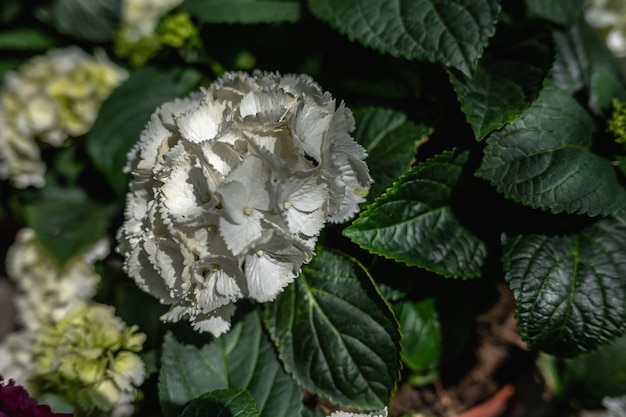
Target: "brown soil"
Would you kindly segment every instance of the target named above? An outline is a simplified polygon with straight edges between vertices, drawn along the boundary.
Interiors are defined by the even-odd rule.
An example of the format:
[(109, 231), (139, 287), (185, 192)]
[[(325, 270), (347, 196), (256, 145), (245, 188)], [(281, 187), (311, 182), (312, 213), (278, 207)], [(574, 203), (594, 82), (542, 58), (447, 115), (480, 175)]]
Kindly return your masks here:
[(500, 288), (500, 300), (492, 309), (477, 318), (474, 337), (467, 352), (442, 368), (440, 378), (433, 385), (417, 388), (404, 384), (394, 397), (391, 413), (391, 417), (398, 417), (402, 415), (437, 417), (487, 417), (516, 416), (523, 415), (511, 405), (521, 395), (525, 395), (527, 391), (524, 387), (532, 383), (533, 375), (534, 355), (528, 351), (517, 330), (514, 315), (514, 299), (507, 286), (503, 284)]

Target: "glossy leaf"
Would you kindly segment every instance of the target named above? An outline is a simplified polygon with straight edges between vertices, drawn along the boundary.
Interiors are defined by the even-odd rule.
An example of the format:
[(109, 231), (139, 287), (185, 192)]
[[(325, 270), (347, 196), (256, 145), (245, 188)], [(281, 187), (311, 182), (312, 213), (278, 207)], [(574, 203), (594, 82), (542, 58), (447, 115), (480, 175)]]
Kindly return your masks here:
[(101, 42), (111, 40), (118, 27), (121, 14), (121, 0), (54, 0), (45, 5), (35, 9), (35, 15), (41, 20), (53, 26), (61, 33), (81, 40), (93, 42)]
[(25, 210), (28, 226), (32, 228), (40, 242), (51, 256), (61, 265), (77, 254), (86, 249), (100, 238), (104, 236), (114, 216), (119, 208), (117, 204), (103, 204), (90, 198), (79, 189), (63, 189), (54, 187), (45, 195), (54, 195), (54, 198), (48, 198), (26, 205)]
[(302, 404), (301, 393), (295, 382), (285, 373), (277, 359), (271, 343), (264, 332), (258, 314), (254, 311), (224, 335), (199, 349), (194, 346), (181, 344), (175, 340), (171, 333), (167, 333), (164, 340), (159, 381), (159, 399), (165, 417), (174, 417), (190, 401), (206, 392), (224, 389), (245, 389), (249, 391), (256, 402), (261, 417), (290, 417), (300, 415)]
[(469, 76), (472, 72), (489, 39), (495, 32), (495, 26), (500, 9), (499, 0), (309, 0), (309, 6), (314, 15), (325, 21), (351, 39), (381, 52), (409, 59), (426, 60), (457, 69)]
[(581, 354), (597, 348), (626, 331), (626, 286), (624, 279), (626, 272), (626, 224), (623, 218), (602, 219), (575, 236), (554, 236), (532, 235), (515, 239), (507, 245), (503, 260), (506, 279), (516, 298), (516, 314), (521, 335), (529, 345), (562, 356), (571, 356)]
[(431, 128), (409, 121), (404, 113), (399, 112), (389, 109), (377, 107), (369, 107), (354, 112), (357, 127), (354, 133), (354, 137), (367, 151), (369, 156), (367, 161), (371, 176), (374, 180), (368, 195), (369, 202), (386, 190), (400, 175), (409, 170), (415, 155), (416, 149), (427, 137), (432, 132)]
[(480, 275), (480, 269), (486, 254), (484, 243), (461, 225), (455, 216), (450, 206), (450, 202), (453, 188), (457, 182), (468, 156), (468, 152), (447, 151), (439, 155), (419, 164), (401, 178), (371, 205), (344, 231), (344, 235), (370, 252), (411, 265), (420, 267), (448, 277), (472, 278)]
[(512, 37), (508, 38), (505, 46), (488, 49), (478, 65), (476, 73), (469, 77), (450, 70), (450, 78), (467, 120), (471, 124), (476, 140), (481, 140), (489, 133), (512, 121), (536, 99), (554, 60), (552, 41), (549, 32), (539, 31), (518, 41)]
[(591, 152), (592, 136), (595, 126), (591, 118), (569, 94), (550, 82), (542, 91), (539, 98), (528, 110), (512, 123), (488, 138), (481, 167), (477, 174), (490, 182), (506, 197), (530, 206), (558, 213), (562, 212), (584, 214), (591, 216), (613, 214), (626, 206), (626, 193), (618, 182), (613, 168), (609, 161)]
[(259, 413), (256, 407), (256, 403), (248, 391), (241, 389), (223, 389), (209, 392), (198, 397), (190, 402), (180, 415), (180, 417), (200, 417), (213, 416), (236, 417), (258, 417)]
[(304, 389), (329, 399), (338, 405), (360, 409), (379, 409), (387, 405), (399, 377), (400, 363), (398, 326), (389, 307), (385, 302), (364, 270), (349, 257), (318, 248), (316, 256), (310, 264), (304, 267), (299, 277), (272, 303), (265, 308), (267, 326), (284, 365)]
[(210, 23), (251, 24), (263, 23), (294, 22), (300, 18), (301, 14), (301, 5), (299, 1), (293, 0), (185, 0), (180, 8), (187, 11), (192, 15), (196, 17), (203, 22)]
[(529, 12), (532, 15), (537, 16), (558, 24), (568, 26), (572, 24), (582, 16), (582, 11), (586, 0), (552, 0), (548, 1), (542, 0), (526, 0), (526, 4)]
[(183, 70), (175, 68), (164, 71), (149, 67), (132, 72), (130, 76), (120, 87), (119, 86), (103, 104), (87, 141), (87, 151), (94, 164), (107, 178), (112, 186), (119, 194), (123, 194), (127, 187), (128, 176), (122, 172), (126, 164), (128, 152), (139, 139), (140, 133), (147, 123), (151, 115), (160, 105), (174, 98), (184, 96), (197, 85), (200, 77), (199, 73), (192, 69)]

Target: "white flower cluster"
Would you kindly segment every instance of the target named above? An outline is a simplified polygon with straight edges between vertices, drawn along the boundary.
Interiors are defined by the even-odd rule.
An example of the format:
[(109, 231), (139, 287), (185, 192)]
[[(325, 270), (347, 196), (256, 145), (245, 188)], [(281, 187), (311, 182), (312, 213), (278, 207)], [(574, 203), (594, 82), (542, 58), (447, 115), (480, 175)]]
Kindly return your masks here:
[(308, 76), (256, 72), (251, 76), (244, 73), (228, 73), (207, 88), (184, 99), (163, 104), (152, 116), (138, 143), (129, 154), (129, 169), (132, 173), (124, 224), (118, 233), (119, 251), (126, 256), (125, 269), (141, 288), (172, 307), (161, 319), (175, 322), (186, 315), (196, 329), (218, 335), (228, 330), (236, 301), (245, 297), (261, 302), (271, 301), (295, 278), (303, 264), (311, 260), (318, 235), (326, 221), (339, 222), (354, 216), (372, 181), (365, 163), (366, 151), (349, 135), (355, 125), (352, 113), (343, 104), (339, 105)]
[(108, 240), (103, 238), (79, 256), (70, 260), (60, 268), (38, 242), (33, 229), (25, 228), (19, 231), (14, 242), (8, 251), (6, 261), (7, 275), (15, 284), (17, 288), (17, 293), (15, 298), (18, 320), (25, 328), (33, 330), (38, 328), (45, 327), (63, 317), (67, 311), (80, 301), (91, 299), (95, 294), (100, 278), (94, 268), (94, 263), (106, 257), (110, 250)]
[(604, 39), (608, 48), (618, 57), (622, 58), (626, 58), (626, 1), (622, 0), (587, 0), (584, 15), (586, 21), (589, 25), (597, 30)]
[(24, 188), (31, 186), (41, 187), (44, 183), (45, 165), (41, 158), (40, 144), (44, 146), (61, 147), (68, 138), (82, 135), (88, 132), (96, 118), (102, 101), (110, 94), (111, 90), (121, 83), (127, 76), (127, 72), (113, 63), (101, 52), (92, 57), (77, 47), (72, 46), (53, 50), (43, 55), (32, 58), (21, 67), (18, 72), (11, 72), (5, 76), (3, 88), (0, 94), (0, 179), (10, 179), (15, 187)]

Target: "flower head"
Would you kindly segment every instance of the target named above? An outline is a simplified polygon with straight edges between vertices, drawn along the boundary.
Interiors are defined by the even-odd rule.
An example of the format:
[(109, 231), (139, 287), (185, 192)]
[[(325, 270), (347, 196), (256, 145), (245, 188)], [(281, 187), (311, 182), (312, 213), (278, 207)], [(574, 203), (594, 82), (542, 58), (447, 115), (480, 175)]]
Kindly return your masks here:
[(0, 96), (0, 124), (3, 128), (0, 132), (0, 179), (10, 178), (15, 187), (24, 188), (31, 185), (41, 187), (44, 183), (45, 165), (41, 158), (38, 141), (48, 146), (61, 147), (69, 137), (75, 137), (87, 133), (95, 120), (102, 102), (110, 93), (126, 76), (126, 71), (114, 64), (101, 52), (92, 57), (76, 46), (54, 49), (43, 55), (35, 57), (23, 65), (18, 72), (7, 74)]
[(117, 408), (125, 409), (136, 399), (136, 387), (142, 384), (145, 376), (144, 364), (136, 352), (141, 351), (146, 335), (138, 332), (136, 326), (128, 327), (122, 320), (115, 316), (113, 307), (99, 304), (80, 303), (76, 305), (60, 320), (49, 327), (40, 329), (32, 347), (34, 366), (31, 372), (31, 380), (36, 391), (55, 394), (76, 407), (77, 413), (86, 415), (95, 410), (116, 413)]
[(6, 384), (1, 374), (0, 376), (0, 417), (71, 417), (71, 414), (53, 413), (49, 406), (45, 405), (39, 405), (35, 399), (31, 397), (25, 388), (20, 385), (16, 385), (14, 380), (10, 379)]
[(103, 239), (97, 242), (89, 249), (66, 262), (63, 266), (58, 266), (37, 240), (34, 231), (28, 228), (24, 228), (19, 231), (13, 244), (7, 253), (6, 264), (8, 276), (17, 286), (16, 302), (18, 321), (28, 329), (35, 329), (42, 326), (46, 326), (64, 316), (67, 311), (76, 303), (94, 297), (100, 278), (94, 268), (94, 262), (104, 258), (109, 252), (109, 244), (107, 240)]
[(339, 222), (349, 219), (357, 212), (372, 181), (365, 163), (366, 151), (349, 135), (354, 126), (352, 114), (343, 104), (339, 105), (309, 77), (256, 72), (252, 76), (242, 73), (227, 73), (209, 88), (163, 105), (153, 114), (138, 143), (129, 154), (128, 170), (132, 173), (124, 224), (118, 233), (119, 251), (126, 256), (125, 269), (140, 287), (172, 307), (163, 319), (173, 321), (188, 317), (196, 329), (218, 335), (228, 330), (234, 302), (245, 297), (261, 302), (271, 301), (297, 276), (303, 264), (311, 260), (318, 235), (326, 221)]

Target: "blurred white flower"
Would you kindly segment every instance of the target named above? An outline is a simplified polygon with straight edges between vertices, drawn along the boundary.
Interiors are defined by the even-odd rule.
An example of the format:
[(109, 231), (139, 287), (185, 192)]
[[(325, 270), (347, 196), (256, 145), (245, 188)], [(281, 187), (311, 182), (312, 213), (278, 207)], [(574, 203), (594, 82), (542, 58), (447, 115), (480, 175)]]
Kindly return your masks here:
[(58, 147), (62, 146), (68, 138), (82, 135), (88, 132), (96, 118), (102, 101), (107, 98), (111, 91), (126, 78), (127, 73), (108, 59), (102, 51), (98, 52), (93, 57), (77, 47), (72, 46), (64, 48), (51, 50), (44, 55), (37, 56), (26, 62), (18, 71), (6, 74), (0, 96), (0, 179), (10, 179), (15, 187), (22, 188), (33, 186), (41, 187), (44, 183), (45, 164), (41, 159), (40, 145)]
[(30, 380), (30, 375), (34, 365), (33, 361), (32, 346), (37, 334), (29, 330), (19, 330), (9, 334), (4, 338), (0, 340), (0, 374), (7, 380), (11, 379), (15, 380), (17, 384), (24, 386), (27, 390), (31, 391)]
[(183, 2), (183, 0), (122, 0), (121, 5), (121, 12), (120, 35), (128, 42), (135, 43), (146, 37), (153, 35), (161, 17)]
[(388, 416), (387, 407), (383, 408), (385, 409), (364, 414), (354, 413), (342, 411), (336, 411), (334, 412), (330, 415), (327, 417), (386, 417)]
[(586, 22), (592, 27), (598, 31), (605, 41), (609, 49), (618, 57), (622, 58), (626, 57), (626, 1), (622, 0), (587, 0), (584, 15)]
[(163, 320), (176, 321), (186, 316), (197, 330), (220, 334), (228, 330), (236, 301), (245, 297), (261, 302), (271, 301), (297, 276), (303, 264), (311, 261), (318, 236), (326, 221), (340, 222), (349, 219), (357, 212), (372, 181), (365, 163), (366, 151), (349, 135), (355, 125), (352, 114), (343, 104), (339, 105), (308, 76), (255, 72), (252, 76), (242, 73), (227, 73), (210, 87), (185, 98), (164, 104), (153, 114), (138, 143), (130, 152), (127, 170), (133, 173), (127, 200), (124, 224), (118, 233), (118, 251), (124, 255), (126, 271), (140, 287), (172, 307)]
[(100, 277), (95, 271), (93, 263), (107, 256), (110, 250), (108, 240), (104, 238), (97, 242), (88, 250), (59, 267), (37, 240), (34, 231), (28, 228), (23, 228), (17, 234), (16, 239), (8, 251), (6, 261), (7, 275), (16, 284), (17, 292), (15, 297), (18, 321), (28, 329), (36, 329), (58, 320), (71, 308), (78, 302), (92, 298), (95, 294)]

